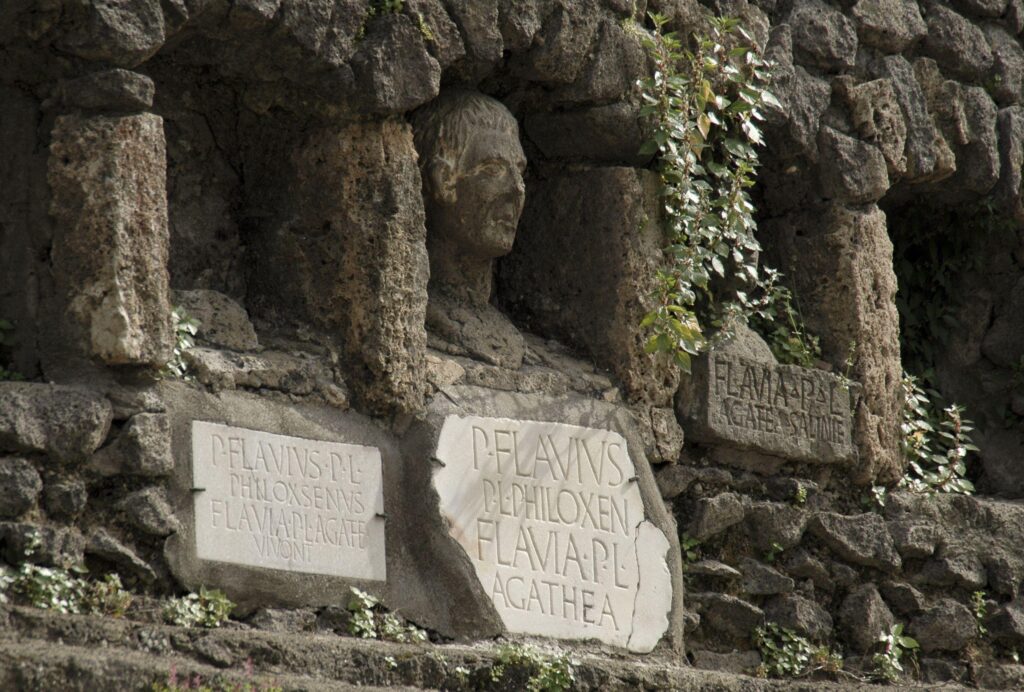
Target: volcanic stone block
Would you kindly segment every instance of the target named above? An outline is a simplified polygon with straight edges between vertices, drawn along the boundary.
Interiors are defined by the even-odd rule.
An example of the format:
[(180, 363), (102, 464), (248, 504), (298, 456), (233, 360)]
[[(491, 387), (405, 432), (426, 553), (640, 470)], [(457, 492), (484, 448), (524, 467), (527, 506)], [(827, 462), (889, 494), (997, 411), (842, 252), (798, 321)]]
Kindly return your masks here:
[(66, 303), (70, 329), (85, 354), (115, 365), (162, 365), (170, 358), (173, 339), (168, 291), (168, 261), (169, 243), (166, 186), (166, 158), (162, 119), (150, 113), (121, 117), (58, 116), (53, 129), (48, 173), (52, 197), (50, 212), (58, 223), (53, 250), (53, 263), (59, 294)]
[(745, 328), (739, 328), (735, 338), (694, 361), (692, 373), (679, 396), (679, 415), (690, 424), (687, 430), (692, 439), (710, 444), (757, 451), (794, 460), (816, 463), (845, 463), (857, 458), (852, 437), (852, 398), (850, 385), (834, 375), (820, 370), (778, 364), (751, 349), (745, 342), (758, 337)]
[(64, 104), (69, 107), (93, 110), (141, 111), (152, 108), (155, 89), (152, 79), (144, 75), (122, 69), (113, 69), (92, 73), (60, 84), (60, 93)]
[[(573, 639), (592, 638), (639, 653), (682, 644), (682, 572), (677, 530), (657, 491), (635, 421), (623, 408), (583, 398), (515, 394), (474, 387), (451, 386), (433, 401), (426, 417), (412, 428), (404, 441), (406, 475), (402, 486), (407, 506), (424, 506), (434, 517), (408, 526), (405, 540), (424, 572), (444, 581), (444, 591), (409, 590), (403, 613), (448, 635), (479, 636), (507, 631)], [(429, 459), (423, 450), (436, 450)]]
[(822, 540), (828, 547), (845, 560), (854, 563), (894, 572), (900, 568), (902, 563), (883, 519), (878, 514), (870, 513), (848, 516), (833, 513), (821, 512), (814, 516), (809, 525), (810, 532)]
[(854, 439), (860, 458), (853, 479), (860, 484), (874, 478), (887, 482), (900, 478), (904, 462), (899, 445), (900, 377), (899, 320), (895, 305), (896, 281), (892, 266), (892, 244), (888, 235), (884, 213), (876, 207), (850, 208), (832, 204), (764, 224), (763, 230), (777, 253), (780, 267), (791, 279), (809, 330), (820, 336), (824, 359), (839, 369), (852, 358), (849, 376), (863, 387), (856, 407)]
[(295, 135), (302, 141), (277, 133), (267, 133), (266, 148), (251, 161), (253, 214), (260, 219), (251, 245), (250, 308), (266, 318), (285, 320), (300, 317), (336, 335), (343, 353), (341, 365), (359, 403), (367, 410), (414, 409), (422, 402), (426, 337), (425, 324), (428, 270), (422, 193), (411, 129), (403, 122), (384, 121), (329, 127)]
[(854, 64), (858, 43), (856, 30), (853, 22), (844, 16), (841, 11), (818, 0), (810, 0), (794, 4), (788, 20), (793, 28), (794, 47), (799, 57), (809, 63), (826, 70), (839, 70), (851, 68)]
[(546, 334), (558, 336), (585, 349), (599, 364), (615, 374), (630, 398), (666, 406), (678, 385), (678, 370), (666, 359), (644, 353), (645, 332), (637, 327), (650, 307), (656, 272), (661, 260), (662, 233), (656, 221), (658, 215), (657, 176), (652, 172), (620, 167), (610, 167), (572, 172), (548, 179), (531, 181), (526, 194), (526, 204), (512, 253), (499, 262), (499, 296), (518, 314)]
[(236, 351), (258, 351), (260, 347), (254, 328), (244, 308), (229, 297), (216, 291), (200, 289), (199, 290), (175, 291), (173, 297), (176, 306), (182, 307), (190, 316), (199, 322), (197, 340)]
[(37, 452), (49, 454), (57, 461), (68, 463), (83, 461), (102, 444), (111, 426), (113, 412), (109, 401), (94, 392), (64, 386), (19, 382), (0, 382), (0, 452)]
[(42, 481), (38, 473), (28, 460), (17, 458), (0, 458), (0, 518), (9, 519), (18, 517), (34, 506), (42, 489)]
[(887, 52), (898, 53), (927, 35), (927, 26), (921, 16), (918, 4), (911, 0), (859, 0), (852, 8), (851, 12), (862, 42)]
[(165, 40), (166, 30), (164, 14), (159, 0), (136, 0), (132, 2), (75, 2), (63, 8), (59, 35), (55, 46), (60, 50), (87, 60), (101, 61), (129, 67), (139, 64), (157, 52)]
[(937, 60), (943, 69), (966, 80), (978, 82), (982, 81), (994, 63), (993, 54), (983, 31), (964, 17), (945, 7), (937, 5), (929, 8), (927, 17), (928, 33), (923, 45), (925, 53)]

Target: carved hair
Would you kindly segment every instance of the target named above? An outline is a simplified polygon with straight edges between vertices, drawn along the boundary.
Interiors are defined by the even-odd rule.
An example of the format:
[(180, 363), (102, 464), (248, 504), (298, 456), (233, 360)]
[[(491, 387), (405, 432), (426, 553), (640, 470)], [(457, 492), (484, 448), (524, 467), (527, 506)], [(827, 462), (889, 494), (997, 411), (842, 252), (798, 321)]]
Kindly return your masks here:
[[(426, 171), (436, 162), (444, 162), (449, 172), (457, 170), (460, 155), (465, 149), (473, 132), (490, 129), (506, 133), (518, 140), (518, 124), (511, 112), (499, 101), (491, 97), (472, 91), (455, 90), (444, 93), (416, 113), (413, 120), (414, 140), (421, 170)], [(430, 176), (424, 176), (425, 181), (430, 185)]]

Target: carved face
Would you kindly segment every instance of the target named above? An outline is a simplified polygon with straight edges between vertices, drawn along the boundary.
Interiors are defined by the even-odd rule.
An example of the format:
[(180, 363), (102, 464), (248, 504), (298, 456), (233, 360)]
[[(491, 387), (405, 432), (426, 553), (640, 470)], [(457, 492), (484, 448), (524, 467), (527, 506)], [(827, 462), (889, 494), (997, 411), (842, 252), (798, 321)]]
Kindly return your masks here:
[(526, 165), (525, 155), (517, 138), (512, 133), (495, 129), (484, 129), (471, 133), (452, 170), (446, 165), (433, 171), (439, 178), (427, 206), (431, 232), (456, 245), (465, 253), (483, 258), (495, 258), (511, 252), (518, 223), (525, 200), (525, 188), (522, 175)]

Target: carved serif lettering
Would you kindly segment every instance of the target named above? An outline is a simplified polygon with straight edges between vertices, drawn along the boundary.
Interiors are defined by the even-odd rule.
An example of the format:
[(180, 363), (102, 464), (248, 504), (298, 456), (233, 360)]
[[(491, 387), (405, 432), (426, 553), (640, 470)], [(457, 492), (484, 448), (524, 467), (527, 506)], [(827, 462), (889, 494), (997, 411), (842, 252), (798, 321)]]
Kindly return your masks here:
[[(851, 392), (850, 385), (839, 377), (819, 370), (754, 361), (721, 351), (708, 354), (707, 431), (713, 435), (711, 442), (720, 441), (800, 460), (828, 463), (853, 459)], [(695, 439), (707, 435), (703, 429), (696, 429)]]
[(663, 603), (652, 608), (647, 602), (637, 607), (638, 586), (644, 581), (644, 559), (654, 566), (648, 587), (658, 591), (657, 581), (665, 572), (666, 538), (646, 520), (635, 471), (624, 437), (611, 431), (560, 424), (473, 417), (449, 416), (443, 427), (436, 456), (443, 465), (435, 474), (435, 484), (453, 537), (462, 545), (475, 567), (482, 586), (510, 631), (566, 638), (597, 638), (610, 644), (648, 651), (666, 629), (671, 586)]
[(372, 580), (386, 579), (381, 458), (377, 448), (293, 437), (194, 420), (192, 430), (195, 531), (197, 556), (201, 559), (300, 572)]

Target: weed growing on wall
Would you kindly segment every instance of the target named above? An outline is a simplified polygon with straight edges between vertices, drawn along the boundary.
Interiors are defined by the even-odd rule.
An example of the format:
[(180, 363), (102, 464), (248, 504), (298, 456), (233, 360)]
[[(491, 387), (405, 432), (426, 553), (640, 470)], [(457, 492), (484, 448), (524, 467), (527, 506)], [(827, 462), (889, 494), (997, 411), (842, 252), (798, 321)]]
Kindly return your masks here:
[[(124, 590), (119, 575), (110, 573), (97, 582), (80, 576), (86, 572), (84, 568), (45, 567), (25, 562), (15, 567), (0, 566), (0, 603), (14, 602), (61, 613), (94, 613), (119, 617), (125, 614), (132, 601), (132, 595)], [(33, 555), (41, 544), (41, 536), (37, 532), (31, 535), (24, 552), (26, 557)]]
[(771, 677), (780, 678), (805, 677), (817, 672), (835, 673), (842, 669), (843, 662), (842, 657), (827, 646), (813, 644), (806, 638), (789, 629), (774, 623), (769, 623), (762, 627), (758, 627), (754, 633), (754, 642), (760, 651), (762, 663), (757, 672), (759, 677)]
[(123, 616), (132, 602), (132, 595), (124, 589), (118, 575), (108, 573), (102, 580), (92, 581), (81, 577), (73, 571), (57, 567), (45, 567), (26, 563), (21, 565), (15, 570), (5, 569), (0, 575), (0, 603), (12, 601), (60, 613), (91, 613), (119, 617)]
[(199, 692), (282, 692), (283, 688), (275, 684), (259, 682), (253, 679), (254, 667), (251, 659), (246, 659), (243, 680), (239, 681), (232, 681), (222, 678), (218, 678), (211, 680), (204, 680), (200, 675), (196, 674), (190, 677), (186, 675), (179, 675), (176, 666), (172, 665), (166, 680), (154, 682), (150, 688), (151, 692), (181, 692), (188, 690)]
[(913, 656), (919, 647), (918, 642), (913, 638), (903, 635), (903, 625), (899, 623), (894, 625), (888, 632), (882, 632), (879, 637), (878, 642), (882, 648), (872, 658), (876, 673), (880, 678), (889, 682), (896, 682), (903, 673), (904, 669), (901, 660), (906, 655)]
[(966, 478), (967, 471), (966, 460), (969, 453), (978, 451), (968, 434), (973, 430), (972, 422), (962, 417), (963, 409), (955, 404), (940, 409), (935, 403), (938, 399), (938, 393), (927, 394), (914, 376), (904, 373), (901, 384), (904, 401), (901, 424), (902, 448), (908, 465), (906, 474), (900, 482), (899, 486), (914, 492), (972, 494), (975, 486)]
[[(667, 18), (651, 13), (654, 32), (642, 39), (655, 64), (653, 75), (641, 82), (644, 103), (641, 113), (651, 122), (652, 134), (641, 153), (657, 154), (656, 165), (662, 184), (663, 223), (668, 239), (665, 266), (657, 273), (657, 306), (643, 318), (641, 326), (650, 330), (646, 351), (670, 353), (685, 372), (690, 370), (691, 358), (707, 348), (710, 331), (721, 327), (729, 316), (758, 316), (770, 322), (797, 314), (772, 301), (791, 298), (777, 286), (778, 273), (758, 271), (757, 258), (760, 248), (755, 236), (754, 208), (748, 193), (758, 164), (756, 146), (764, 144), (758, 122), (763, 119), (761, 108), (780, 106), (767, 88), (770, 78), (770, 65), (753, 46), (753, 42), (735, 18), (710, 18), (710, 35), (692, 38), (692, 50), (673, 32), (665, 32)], [(799, 348), (804, 342), (799, 336), (791, 348)], [(779, 343), (790, 344), (788, 337)]]
[(184, 353), (195, 347), (195, 338), (201, 325), (199, 321), (191, 316), (184, 308), (177, 306), (172, 309), (172, 321), (175, 337), (175, 344), (172, 356), (161, 372), (163, 377), (191, 380), (187, 366), (183, 359)]
[(548, 655), (532, 646), (513, 644), (504, 646), (499, 649), (497, 659), (491, 671), (492, 682), (499, 683), (516, 669), (529, 675), (524, 688), (529, 692), (564, 692), (570, 689), (576, 681), (574, 664), (566, 653)]
[(404, 621), (396, 615), (385, 610), (377, 597), (351, 586), (349, 602), (347, 608), (350, 614), (348, 629), (351, 635), (368, 639), (377, 639), (405, 643), (423, 643), (429, 640), (426, 631)]
[(813, 367), (816, 361), (821, 358), (821, 349), (818, 337), (807, 331), (791, 290), (779, 283), (780, 273), (770, 268), (762, 268), (762, 273), (766, 277), (764, 305), (749, 315), (750, 326), (765, 339), (779, 363)]
[(212, 628), (219, 627), (227, 621), (235, 605), (221, 590), (209, 590), (202, 586), (199, 593), (190, 593), (182, 597), (169, 600), (163, 610), (163, 619), (170, 624), (188, 627), (195, 627)]
[(972, 610), (975, 618), (978, 636), (983, 637), (988, 634), (987, 627), (983, 624), (988, 613), (986, 602), (986, 592), (983, 590), (973, 591), (971, 599)]

